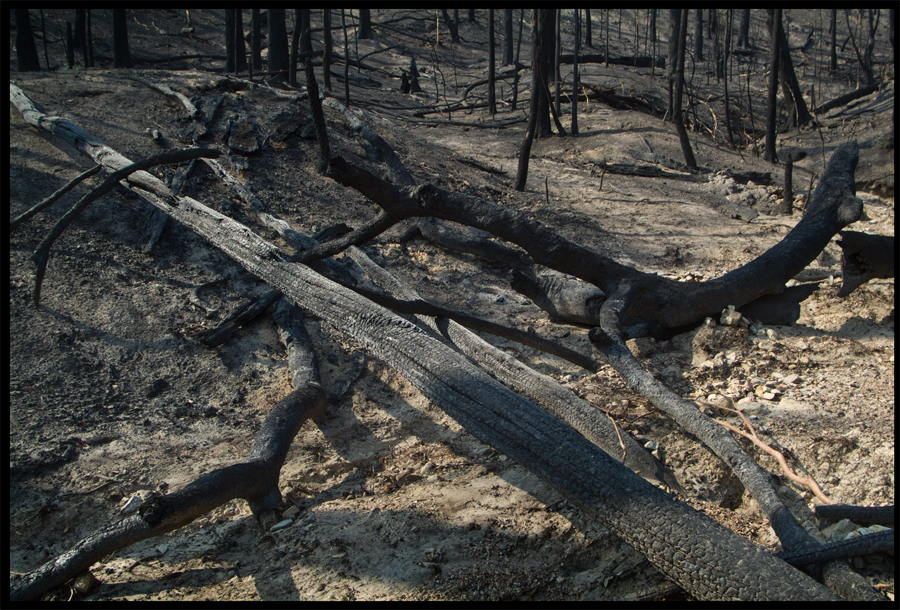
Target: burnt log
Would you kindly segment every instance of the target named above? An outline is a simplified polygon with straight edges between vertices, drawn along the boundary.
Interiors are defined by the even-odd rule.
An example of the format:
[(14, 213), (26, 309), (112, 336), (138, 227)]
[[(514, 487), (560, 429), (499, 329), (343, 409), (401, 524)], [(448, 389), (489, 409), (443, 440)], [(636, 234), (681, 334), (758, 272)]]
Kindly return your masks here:
[[(653, 67), (664, 68), (666, 64), (666, 57), (661, 57), (653, 58), (649, 56), (610, 56), (608, 57), (604, 54), (579, 54), (578, 59), (578, 63), (605, 63), (643, 68), (648, 68)], [(574, 54), (561, 54), (559, 57), (559, 64), (574, 64)]]
[(856, 90), (837, 97), (813, 109), (813, 114), (816, 115), (822, 114), (834, 108), (848, 104), (852, 101), (875, 92), (879, 88), (873, 84), (872, 86), (862, 87)]
[(850, 231), (840, 231), (841, 240), (837, 242), (842, 250), (842, 270), (843, 280), (838, 296), (843, 297), (848, 295), (854, 290), (871, 279), (880, 278), (894, 278), (896, 255), (894, 236), (882, 236)]

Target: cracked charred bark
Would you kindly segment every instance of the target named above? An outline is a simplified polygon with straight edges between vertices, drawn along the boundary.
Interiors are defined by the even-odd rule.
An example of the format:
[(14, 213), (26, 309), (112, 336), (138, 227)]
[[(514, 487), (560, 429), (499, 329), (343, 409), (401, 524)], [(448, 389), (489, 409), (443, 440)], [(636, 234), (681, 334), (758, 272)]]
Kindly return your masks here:
[[(135, 191), (239, 260), (246, 268), (285, 293), (295, 303), (354, 336), (401, 373), (470, 432), (526, 465), (625, 539), (673, 579), (699, 597), (713, 599), (826, 599), (830, 595), (812, 580), (640, 479), (558, 420), (503, 387), (441, 343), (435, 341), (417, 327), (300, 265), (292, 264), (285, 255), (242, 226), (187, 197), (177, 198), (175, 206), (153, 193), (164, 186), (148, 174), (134, 177)], [(23, 118), (66, 137), (96, 159), (115, 164), (128, 161), (67, 121), (38, 116), (34, 109), (22, 109)], [(415, 204), (410, 215), (450, 214), (441, 206), (451, 200), (468, 205), (464, 198), (457, 201), (431, 187), (405, 192), (401, 205)], [(390, 184), (364, 184), (362, 188), (382, 206), (382, 198), (392, 194)], [(621, 271), (627, 280), (637, 279), (636, 272), (603, 263), (603, 272)], [(563, 261), (553, 252), (540, 256), (547, 262)], [(352, 174), (344, 162), (336, 158), (339, 173)], [(476, 223), (500, 230), (488, 217)], [(527, 238), (536, 237), (540, 228), (530, 227)], [(807, 213), (813, 225), (819, 215)], [(511, 220), (502, 214), (499, 222)], [(550, 249), (559, 249), (559, 239)]]

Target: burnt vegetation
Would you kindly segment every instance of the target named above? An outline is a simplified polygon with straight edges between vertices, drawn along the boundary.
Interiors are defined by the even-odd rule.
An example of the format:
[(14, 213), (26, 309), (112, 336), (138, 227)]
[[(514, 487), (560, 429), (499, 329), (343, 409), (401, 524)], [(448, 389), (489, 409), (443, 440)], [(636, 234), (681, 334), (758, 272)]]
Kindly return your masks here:
[[(171, 334), (193, 354), (232, 347), (269, 316), (286, 353), (292, 382), (244, 432), (250, 447), (229, 464), (197, 474), (179, 488), (150, 494), (128, 516), (83, 534), (73, 546), (9, 578), (13, 600), (39, 599), (83, 579), (92, 566), (129, 545), (177, 530), (236, 498), (246, 500), (264, 537), (279, 529), (292, 502), (282, 493), (282, 473), (298, 433), (308, 419), (322, 425), (339, 400), (323, 379), (319, 326), (362, 346), (473, 436), (537, 475), (592, 523), (602, 525), (647, 559), (660, 576), (638, 599), (688, 594), (694, 599), (875, 600), (884, 596), (842, 558), (892, 549), (893, 537), (883, 533), (855, 544), (822, 545), (792, 510), (777, 479), (756, 460), (745, 437), (779, 459), (787, 476), (831, 503), (813, 479), (791, 473), (783, 455), (758, 437), (751, 420), (732, 404), (741, 419), (725, 425), (647, 367), (639, 348), (700, 328), (711, 342), (797, 321), (801, 302), (820, 286), (796, 281), (838, 235), (844, 251), (841, 298), (874, 279), (894, 278), (894, 237), (846, 230), (866, 215), (857, 191), (861, 151), (893, 149), (893, 128), (869, 142), (847, 132), (827, 147), (822, 125), (835, 114), (876, 108), (893, 94), (892, 63), (875, 50), (889, 24), (893, 51), (893, 9), (817, 12), (832, 34), (780, 10), (607, 10), (401, 11), (337, 10), (71, 11), (76, 33), (67, 36), (57, 20), (68, 13), (15, 9), (10, 121), (97, 167), (68, 171), (73, 181), (46, 198), (13, 209), (11, 247), (33, 249), (34, 275), (11, 295), (44, 312), (63, 317), (51, 272), (61, 236), (84, 210), (114, 196), (128, 205), (104, 208), (104, 214), (146, 215), (148, 235), (131, 238), (149, 261), (165, 258), (163, 243), (184, 258), (202, 249), (210, 276), (190, 286), (190, 303), (205, 319)], [(638, 268), (581, 234), (550, 225), (531, 203), (545, 199), (551, 218), (552, 177), (535, 180), (533, 164), (559, 141), (575, 147), (591, 135), (590, 111), (637, 112), (645, 124), (633, 130), (649, 150), (630, 150), (630, 161), (582, 154), (602, 196), (626, 196), (610, 176), (699, 185), (780, 186), (781, 201), (761, 213), (794, 218), (782, 240), (704, 281), (680, 281)], [(687, 493), (656, 451), (587, 401), (513, 356), (527, 347), (589, 374), (607, 367), (632, 392), (715, 455), (753, 498), (777, 537), (783, 553), (772, 553), (685, 503)], [(424, 263), (419, 278), (390, 273), (390, 261), (372, 247), (402, 249), (417, 241), (494, 271), (565, 330), (547, 335), (464, 305), (465, 297), (442, 300)], [(502, 164), (491, 157), (424, 157), (385, 126), (515, 130), (519, 141)], [(72, 95), (81, 99), (129, 87), (153, 102), (153, 121), (99, 134), (105, 117), (70, 113), (42, 98), (42, 77), (76, 80)], [(750, 222), (762, 208), (724, 198), (705, 212)], [(755, 169), (711, 166), (709, 148), (767, 161)], [(72, 460), (74, 450), (64, 459), (14, 467), (11, 485), (28, 486), (31, 475)], [(72, 190), (85, 191), (58, 222), (46, 223), (47, 210)], [(682, 160), (654, 150), (663, 127), (673, 129)], [(821, 148), (799, 151), (783, 145), (791, 132), (814, 135)], [(229, 291), (221, 312), (200, 293)], [(828, 71), (829, 52), (853, 60)], [(812, 154), (822, 162), (814, 171), (796, 165)], [(632, 74), (659, 87), (625, 86)], [(166, 381), (153, 386), (147, 399), (165, 391)]]

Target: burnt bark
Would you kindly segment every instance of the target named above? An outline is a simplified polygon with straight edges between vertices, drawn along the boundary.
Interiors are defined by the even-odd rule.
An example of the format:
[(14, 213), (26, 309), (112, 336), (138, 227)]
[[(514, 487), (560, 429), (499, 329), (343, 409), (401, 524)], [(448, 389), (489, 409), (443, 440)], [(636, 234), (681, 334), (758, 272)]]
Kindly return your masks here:
[(131, 68), (133, 65), (129, 50), (127, 30), (127, 18), (126, 9), (112, 9), (113, 15), (113, 38), (114, 68)]
[(246, 57), (246, 51), (243, 26), (243, 18), (241, 9), (234, 9), (234, 48), (235, 72), (239, 73), (248, 69)]
[(289, 60), (285, 16), (285, 9), (267, 9), (268, 29), (268, 73), (276, 80), (286, 81), (288, 77)]
[(741, 9), (741, 18), (740, 18), (738, 35), (736, 45), (745, 49), (750, 48), (749, 34), (750, 18), (750, 8)]
[(520, 149), (516, 181), (514, 185), (514, 190), (523, 191), (526, 186), (530, 152), (537, 128), (538, 130), (538, 117), (541, 107), (541, 84), (540, 73), (541, 69), (540, 54), (540, 42), (538, 20), (544, 17), (544, 11), (534, 8), (532, 16), (533, 48), (531, 97), (529, 120), (524, 139)]
[(371, 21), (371, 11), (367, 8), (358, 8), (359, 16), (359, 22), (358, 39), (370, 39), (374, 38), (374, 34)]
[(330, 92), (332, 90), (330, 69), (332, 56), (333, 44), (331, 29), (331, 9), (326, 7), (323, 11), (323, 79), (325, 90)]
[(501, 65), (510, 65), (514, 62), (513, 49), (513, 9), (504, 9), (504, 22), (503, 24), (504, 30)]
[(684, 9), (681, 14), (677, 56), (678, 64), (677, 70), (674, 76), (673, 118), (676, 130), (678, 134), (682, 152), (685, 157), (685, 162), (691, 170), (696, 170), (697, 166), (684, 123), (682, 100), (684, 84), (685, 59), (687, 40), (687, 13)]
[(781, 33), (781, 9), (775, 9), (772, 22), (771, 49), (771, 57), (769, 67), (769, 72), (767, 103), (767, 122), (766, 127), (764, 160), (776, 164), (778, 160), (776, 152), (777, 112), (776, 100), (778, 83), (778, 74)]
[(840, 231), (841, 239), (838, 243), (842, 250), (842, 286), (837, 295), (841, 297), (849, 295), (855, 289), (872, 279), (879, 278), (895, 278), (895, 264), (896, 260), (895, 241), (894, 236), (882, 236), (850, 231)]
[(495, 56), (494, 17), (494, 9), (488, 9), (489, 14), (488, 21), (488, 35), (489, 57), (488, 80), (488, 97), (489, 111), (492, 118), (496, 113), (495, 84), (495, 67), (496, 61)]
[(258, 72), (262, 70), (261, 49), (261, 16), (260, 9), (254, 8), (251, 13), (251, 35), (250, 44), (251, 60), (250, 65), (251, 69)]
[(846, 94), (837, 97), (813, 109), (813, 113), (816, 115), (822, 114), (834, 108), (839, 107), (861, 97), (868, 95), (877, 91), (878, 87), (873, 85), (868, 87), (862, 87)]

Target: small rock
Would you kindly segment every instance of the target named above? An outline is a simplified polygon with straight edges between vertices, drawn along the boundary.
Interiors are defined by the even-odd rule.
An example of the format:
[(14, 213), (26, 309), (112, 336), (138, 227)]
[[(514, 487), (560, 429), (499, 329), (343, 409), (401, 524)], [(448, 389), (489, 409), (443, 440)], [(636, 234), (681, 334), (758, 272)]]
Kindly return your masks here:
[(168, 546), (167, 544), (162, 544), (157, 547), (157, 551), (158, 551), (160, 555), (164, 555), (167, 551), (169, 547)]
[(283, 519), (292, 519), (296, 517), (300, 513), (300, 509), (297, 505), (292, 505), (282, 513)]
[(76, 578), (72, 586), (75, 591), (83, 595), (88, 593), (98, 585), (101, 584), (91, 572), (86, 572)]
[(136, 511), (142, 506), (143, 502), (141, 498), (137, 495), (130, 498), (126, 504), (121, 508), (121, 513), (128, 514)]
[(294, 522), (290, 519), (285, 519), (270, 527), (270, 532), (275, 532), (287, 528)]
[(647, 442), (644, 446), (648, 451), (654, 451), (658, 449), (660, 445), (656, 442), (651, 440)]
[(799, 375), (795, 374), (791, 374), (787, 376), (783, 380), (785, 384), (793, 385), (798, 383), (801, 379)]
[(805, 342), (801, 340), (797, 342), (796, 347), (799, 350), (804, 351), (809, 349), (809, 345)]
[(727, 326), (739, 326), (742, 316), (740, 312), (735, 311), (731, 309), (723, 310), (720, 320), (720, 323)]
[(766, 329), (766, 334), (768, 338), (774, 341), (780, 338), (780, 335), (773, 329), (770, 328)]

